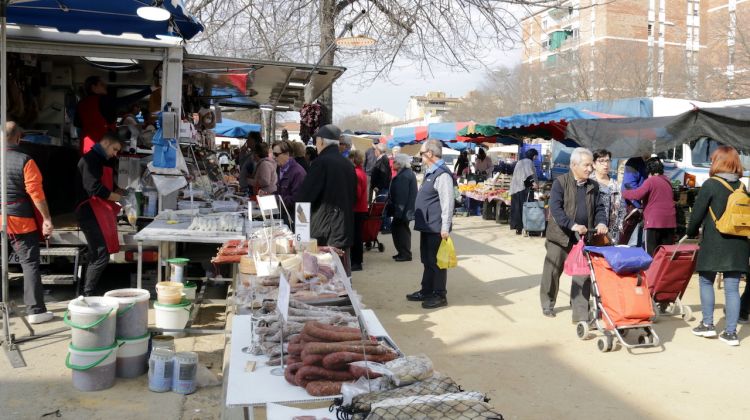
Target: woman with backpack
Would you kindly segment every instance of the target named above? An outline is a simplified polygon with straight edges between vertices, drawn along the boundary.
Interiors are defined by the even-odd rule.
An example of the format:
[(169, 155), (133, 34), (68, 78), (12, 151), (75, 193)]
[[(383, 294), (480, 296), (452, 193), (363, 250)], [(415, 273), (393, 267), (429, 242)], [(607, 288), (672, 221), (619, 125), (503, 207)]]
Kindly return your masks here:
[(733, 208), (727, 206), (728, 199), (737, 189), (744, 188), (739, 179), (742, 175), (743, 170), (738, 153), (733, 147), (721, 146), (711, 156), (710, 178), (704, 182), (696, 199), (687, 229), (687, 236), (697, 238), (701, 225), (703, 228), (702, 237), (698, 254), (696, 270), (699, 274), (701, 306), (703, 318), (701, 322), (693, 331), (695, 335), (705, 337), (717, 337), (713, 316), (715, 300), (713, 284), (717, 273), (723, 273), (725, 294), (725, 329), (719, 336), (719, 340), (736, 347), (739, 343), (736, 331), (740, 308), (739, 283), (740, 275), (748, 271), (748, 261), (750, 257), (750, 246), (747, 236), (729, 235), (721, 232), (717, 227), (717, 220), (722, 225), (721, 220), (725, 212), (733, 212)]
[(652, 256), (659, 245), (670, 245), (674, 243), (674, 239), (676, 224), (676, 214), (671, 181), (664, 174), (664, 165), (658, 157), (652, 157), (646, 161), (646, 169), (649, 176), (641, 186), (635, 189), (621, 191), (623, 198), (627, 200), (638, 200), (644, 203), (643, 214), (643, 220), (645, 243), (645, 248), (648, 254)]

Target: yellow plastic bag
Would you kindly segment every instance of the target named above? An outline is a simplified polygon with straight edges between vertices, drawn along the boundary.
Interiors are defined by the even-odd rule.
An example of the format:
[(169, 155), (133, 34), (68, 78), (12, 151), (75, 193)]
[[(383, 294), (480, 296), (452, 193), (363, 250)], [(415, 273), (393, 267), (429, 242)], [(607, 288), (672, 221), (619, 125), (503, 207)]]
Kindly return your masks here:
[(447, 239), (443, 239), (437, 253), (437, 264), (440, 269), (448, 269), (452, 268), (457, 267), (457, 259), (454, 246), (452, 240), (449, 236)]

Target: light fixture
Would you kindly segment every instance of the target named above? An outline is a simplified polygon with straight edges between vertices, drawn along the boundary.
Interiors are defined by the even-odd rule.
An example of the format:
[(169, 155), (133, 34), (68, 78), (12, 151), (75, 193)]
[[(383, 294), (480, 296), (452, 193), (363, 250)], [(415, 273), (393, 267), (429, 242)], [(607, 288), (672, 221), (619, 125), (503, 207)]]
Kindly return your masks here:
[(137, 9), (137, 15), (145, 20), (154, 21), (160, 22), (169, 20), (171, 16), (170, 12), (165, 9), (161, 7), (153, 6), (142, 6)]
[(283, 110), (287, 110), (291, 107), (283, 105), (278, 105), (277, 104), (276, 109)]
[(335, 42), (337, 46), (347, 48), (351, 48), (371, 46), (377, 43), (375, 39), (367, 36), (361, 35), (354, 35), (347, 37), (341, 37), (336, 39)]
[(301, 82), (291, 81), (293, 82), (289, 82), (288, 85), (290, 87), (296, 87), (303, 88), (307, 85), (306, 84), (305, 82)]
[(258, 107), (262, 110), (269, 111), (274, 110), (274, 109), (273, 105), (267, 104), (263, 104)]

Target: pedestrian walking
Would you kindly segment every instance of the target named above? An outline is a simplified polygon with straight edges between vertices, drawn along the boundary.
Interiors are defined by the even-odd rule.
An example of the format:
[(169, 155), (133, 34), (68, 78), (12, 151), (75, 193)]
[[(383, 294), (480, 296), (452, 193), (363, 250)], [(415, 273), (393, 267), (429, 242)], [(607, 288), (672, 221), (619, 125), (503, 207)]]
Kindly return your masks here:
[(412, 261), (411, 242), (411, 231), (409, 225), (414, 218), (415, 206), (418, 190), (416, 177), (411, 168), (411, 157), (405, 154), (397, 154), (394, 158), (395, 177), (392, 179), (388, 202), (387, 212), (392, 218), (391, 232), (394, 245), (397, 252), (392, 258), (398, 262)]

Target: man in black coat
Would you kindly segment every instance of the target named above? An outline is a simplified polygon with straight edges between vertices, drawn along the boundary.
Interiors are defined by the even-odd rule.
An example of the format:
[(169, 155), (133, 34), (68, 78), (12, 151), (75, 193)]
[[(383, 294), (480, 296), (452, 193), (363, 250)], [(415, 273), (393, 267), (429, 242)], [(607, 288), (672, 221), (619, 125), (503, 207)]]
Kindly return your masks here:
[(371, 187), (374, 192), (376, 197), (382, 194), (387, 194), (390, 186), (391, 178), (391, 170), (389, 160), (387, 156), (387, 146), (384, 144), (377, 144), (375, 147), (375, 154), (376, 160), (371, 175)]
[(339, 139), (342, 132), (334, 125), (330, 124), (322, 127), (314, 134), (315, 144), (319, 154), (317, 158), (313, 161), (297, 196), (295, 202), (310, 202), (312, 214), (311, 227), (311, 237), (315, 238), (320, 246), (331, 246), (344, 250), (347, 254), (344, 259), (344, 265), (348, 268), (348, 250), (353, 245), (354, 231), (354, 206), (356, 199), (357, 180), (354, 167), (350, 161), (339, 153)]
[(398, 172), (392, 180), (389, 195), (388, 214), (393, 217), (391, 228), (392, 237), (397, 254), (393, 256), (394, 260), (398, 262), (408, 261), (412, 261), (411, 244), (411, 232), (408, 224), (414, 219), (415, 203), (418, 190), (416, 177), (411, 169), (411, 156), (404, 154), (397, 154), (394, 159), (394, 165)]

